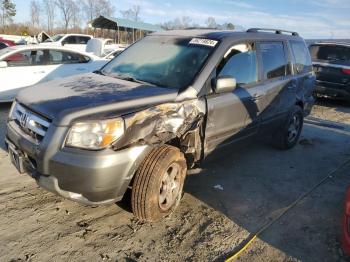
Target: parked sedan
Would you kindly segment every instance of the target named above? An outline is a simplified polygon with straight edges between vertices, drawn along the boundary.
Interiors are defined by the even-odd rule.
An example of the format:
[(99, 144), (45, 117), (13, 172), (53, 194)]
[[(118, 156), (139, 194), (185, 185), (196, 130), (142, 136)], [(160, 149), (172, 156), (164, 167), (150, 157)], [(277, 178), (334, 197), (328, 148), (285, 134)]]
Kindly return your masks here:
[(39, 83), (61, 78), (68, 76), (94, 71), (100, 69), (108, 60), (83, 52), (74, 51), (63, 47), (35, 45), (31, 46), (18, 46), (10, 47), (0, 50), (0, 79), (1, 83), (0, 88), (0, 102), (5, 102), (12, 101), (20, 89), (29, 86)]
[(315, 92), (316, 90), (316, 95), (342, 99), (350, 101), (350, 44), (344, 43), (316, 43), (309, 46), (311, 56), (313, 61), (313, 66), (317, 79)]
[(347, 190), (345, 201), (345, 208), (343, 218), (342, 237), (342, 246), (344, 253), (348, 256), (350, 256), (350, 186)]
[(10, 46), (15, 46), (15, 43), (13, 41), (4, 39), (1, 37), (0, 38), (0, 50), (6, 48)]

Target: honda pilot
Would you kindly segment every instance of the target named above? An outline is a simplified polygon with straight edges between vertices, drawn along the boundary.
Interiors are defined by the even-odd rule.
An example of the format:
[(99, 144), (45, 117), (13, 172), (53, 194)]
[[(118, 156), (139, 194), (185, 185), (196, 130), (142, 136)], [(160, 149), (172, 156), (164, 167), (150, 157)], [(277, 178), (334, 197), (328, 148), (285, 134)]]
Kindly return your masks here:
[(85, 204), (95, 205), (113, 203), (122, 199), (127, 189), (131, 189), (131, 205), (134, 215), (141, 220), (156, 221), (173, 211), (180, 202), (187, 170), (201, 163), (211, 155), (227, 146), (235, 146), (237, 142), (255, 137), (272, 137), (271, 142), (280, 149), (289, 149), (296, 145), (302, 129), (304, 116), (309, 114), (314, 101), (313, 94), (315, 79), (308, 49), (303, 39), (295, 32), (255, 28), (242, 32), (195, 29), (154, 33), (135, 43), (98, 71), (36, 85), (21, 91), (12, 105), (7, 124), (6, 143), (11, 160), (20, 173), (26, 173), (35, 179), (39, 186), (65, 198)]

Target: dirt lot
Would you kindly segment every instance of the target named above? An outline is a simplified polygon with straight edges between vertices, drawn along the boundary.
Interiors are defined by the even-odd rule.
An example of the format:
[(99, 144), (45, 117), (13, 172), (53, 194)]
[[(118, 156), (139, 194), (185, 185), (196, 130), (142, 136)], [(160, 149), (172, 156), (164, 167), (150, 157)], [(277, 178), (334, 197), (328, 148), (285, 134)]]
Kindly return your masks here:
[[(324, 179), (330, 172), (350, 158), (350, 107), (334, 102), (322, 101), (314, 109), (311, 117), (306, 120), (300, 144), (288, 152), (281, 152), (263, 144), (250, 146), (229, 153), (214, 162), (208, 163), (187, 177), (184, 198), (176, 213), (157, 224), (141, 223), (134, 219), (126, 202), (93, 208), (80, 205), (61, 198), (38, 188), (33, 180), (25, 175), (19, 175), (9, 162), (3, 143), (5, 121), (10, 105), (0, 105), (0, 142), (0, 261), (147, 261), (221, 261), (240, 246), (249, 237), (270, 221), (277, 217), (300, 196)], [(243, 261), (345, 261), (340, 248), (341, 217), (343, 210), (343, 199), (346, 188), (350, 183), (350, 162), (336, 172), (286, 213), (283, 217), (266, 229), (238, 259)]]

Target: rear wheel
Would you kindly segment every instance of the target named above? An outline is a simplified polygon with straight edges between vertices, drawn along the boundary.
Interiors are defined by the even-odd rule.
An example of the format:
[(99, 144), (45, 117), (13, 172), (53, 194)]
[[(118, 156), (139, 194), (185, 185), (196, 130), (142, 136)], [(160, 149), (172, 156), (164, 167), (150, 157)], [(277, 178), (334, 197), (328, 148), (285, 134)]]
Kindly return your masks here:
[(132, 189), (131, 202), (134, 215), (139, 219), (152, 222), (159, 220), (166, 215), (172, 212), (178, 205), (181, 199), (187, 168), (185, 158), (178, 148), (168, 145), (164, 145), (151, 151), (150, 153), (142, 163), (136, 173)]
[(303, 124), (303, 111), (301, 107), (296, 105), (295, 105), (293, 109), (289, 113), (284, 125), (284, 126), (281, 127), (273, 141), (275, 146), (276, 147), (280, 149), (285, 150), (289, 149), (295, 146), (300, 136), (302, 130)]

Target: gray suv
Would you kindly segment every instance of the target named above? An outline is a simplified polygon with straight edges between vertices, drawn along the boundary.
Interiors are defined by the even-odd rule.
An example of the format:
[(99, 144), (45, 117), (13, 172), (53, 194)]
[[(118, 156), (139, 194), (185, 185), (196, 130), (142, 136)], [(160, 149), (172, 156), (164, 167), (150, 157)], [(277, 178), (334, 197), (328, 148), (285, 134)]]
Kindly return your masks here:
[(181, 198), (187, 169), (196, 165), (225, 146), (232, 146), (237, 142), (257, 136), (271, 137), (274, 145), (281, 149), (290, 149), (297, 143), (303, 124), (303, 117), (309, 114), (314, 101), (312, 96), (315, 79), (309, 52), (303, 39), (294, 32), (265, 29), (250, 29), (245, 32), (206, 30), (197, 29), (154, 33), (135, 43), (98, 71), (40, 84), (21, 91), (12, 106), (7, 124), (6, 142), (12, 162), (20, 173), (28, 173), (42, 187), (63, 197), (86, 204), (94, 205), (112, 203), (121, 200), (127, 189), (131, 189), (131, 204), (134, 215), (142, 220), (157, 221), (170, 212), (178, 205)]

